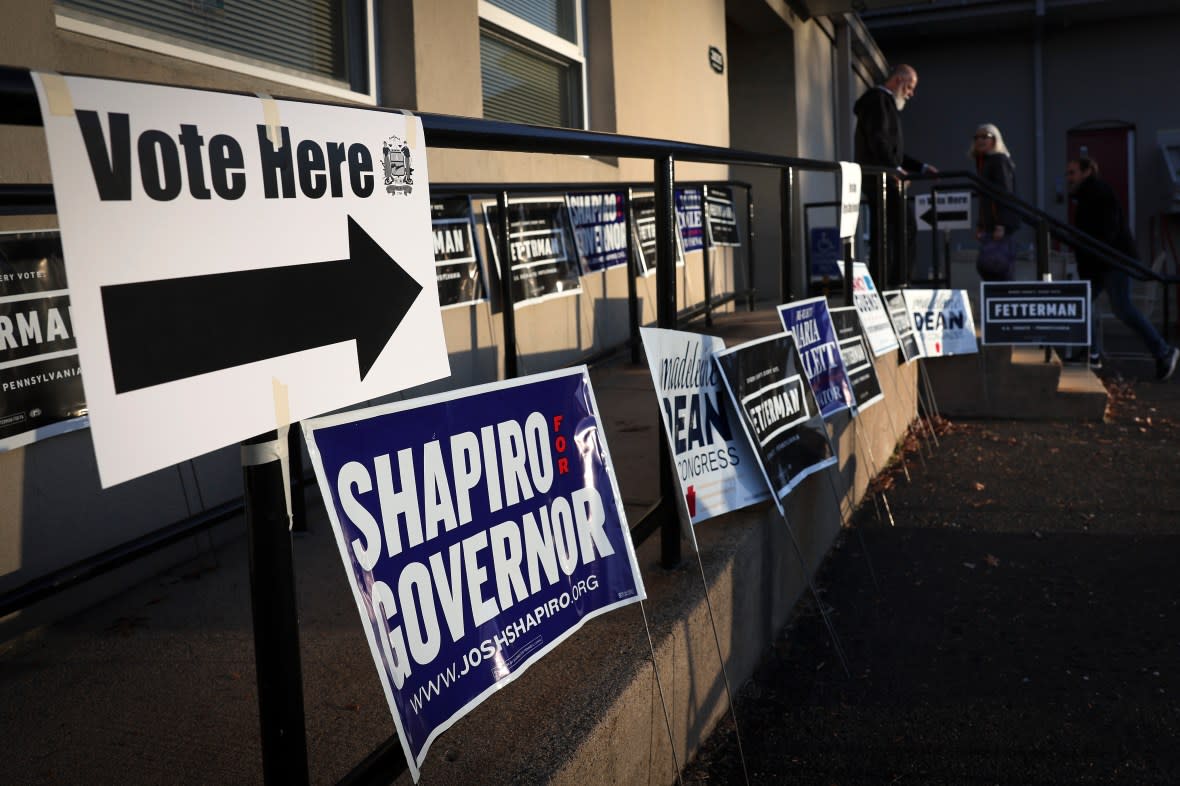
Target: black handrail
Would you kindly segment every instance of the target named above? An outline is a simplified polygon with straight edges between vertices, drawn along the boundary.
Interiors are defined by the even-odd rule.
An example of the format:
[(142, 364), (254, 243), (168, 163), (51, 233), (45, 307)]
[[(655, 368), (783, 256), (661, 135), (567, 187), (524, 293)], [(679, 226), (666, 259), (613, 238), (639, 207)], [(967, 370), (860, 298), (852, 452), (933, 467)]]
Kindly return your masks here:
[(1168, 287), (1180, 284), (1180, 275), (1170, 275), (1155, 271), (1140, 260), (1114, 248), (1075, 227), (1007, 192), (1002, 191), (970, 171), (952, 171), (931, 175), (914, 175), (913, 180), (932, 180), (941, 181), (950, 178), (961, 178), (969, 181), (976, 190), (1018, 212), (1023, 220), (1034, 227), (1036, 235), (1037, 276), (1042, 277), (1048, 273), (1049, 237), (1054, 236), (1077, 250), (1097, 256), (1109, 265), (1140, 281), (1158, 282), (1163, 288), (1162, 309), (1162, 335), (1165, 341), (1170, 340), (1171, 326)]
[(936, 181), (941, 189), (942, 180), (958, 178), (968, 180), (974, 189), (1019, 213), (1025, 222), (1035, 227), (1044, 221), (1052, 234), (1075, 248), (1097, 255), (1137, 279), (1145, 281), (1152, 280), (1166, 284), (1180, 284), (1180, 276), (1164, 274), (1153, 270), (1139, 260), (1120, 251), (1012, 194), (997, 188), (974, 173), (967, 171), (949, 171), (931, 175), (914, 175), (909, 178), (915, 181)]

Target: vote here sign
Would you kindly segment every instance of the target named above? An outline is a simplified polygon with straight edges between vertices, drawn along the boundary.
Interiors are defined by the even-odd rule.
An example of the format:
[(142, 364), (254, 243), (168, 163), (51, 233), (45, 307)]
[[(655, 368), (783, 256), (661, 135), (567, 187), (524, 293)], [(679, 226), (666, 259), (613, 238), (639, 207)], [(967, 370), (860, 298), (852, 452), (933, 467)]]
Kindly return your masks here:
[(492, 693), (508, 684), (591, 618), (646, 597), (586, 368), (581, 367), (304, 422), (304, 433), (369, 644), (414, 778), (433, 740)]
[(294, 421), (450, 374), (437, 295), (425, 150), (420, 121), (404, 114), (52, 74), (34, 74), (49, 151), (86, 397), (102, 483), (111, 485)]

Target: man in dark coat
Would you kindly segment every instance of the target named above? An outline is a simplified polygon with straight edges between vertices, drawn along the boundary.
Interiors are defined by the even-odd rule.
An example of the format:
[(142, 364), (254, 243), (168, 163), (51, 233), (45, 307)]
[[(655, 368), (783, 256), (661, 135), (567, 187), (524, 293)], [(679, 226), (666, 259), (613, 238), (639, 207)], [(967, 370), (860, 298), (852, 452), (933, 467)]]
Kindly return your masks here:
[[(1068, 161), (1065, 176), (1076, 205), (1073, 222), (1076, 228), (1129, 257), (1137, 257), (1137, 248), (1120, 203), (1112, 188), (1098, 177), (1098, 165), (1088, 157)], [(1133, 305), (1130, 294), (1130, 281), (1127, 272), (1099, 255), (1077, 247), (1075, 251), (1080, 277), (1091, 282), (1091, 295), (1094, 300), (1105, 289), (1114, 315), (1141, 337), (1156, 361), (1157, 380), (1165, 380), (1172, 376), (1180, 359), (1180, 350), (1167, 344), (1147, 319)], [(1092, 367), (1101, 368), (1101, 333), (1095, 313), (1090, 362)]]
[[(905, 154), (900, 112), (915, 92), (918, 81), (917, 71), (909, 65), (901, 64), (893, 68), (887, 80), (864, 93), (854, 104), (854, 112), (857, 119), (854, 154), (857, 163), (894, 169), (900, 178), (912, 173), (937, 172), (936, 168)], [(910, 239), (904, 261), (907, 268), (912, 268), (916, 246), (912, 241), (916, 233), (916, 222), (911, 205), (906, 210), (907, 233)], [(894, 253), (892, 273), (883, 284), (903, 282), (910, 270), (902, 270), (903, 258)], [(902, 227), (890, 226), (889, 233), (895, 249)], [(879, 189), (869, 189), (874, 210), (878, 210)]]
[(935, 168), (904, 153), (903, 135), (900, 114), (906, 103), (915, 94), (919, 76), (910, 65), (900, 64), (894, 68), (886, 81), (863, 94), (854, 105), (857, 124), (855, 138), (855, 158), (859, 164), (880, 166), (895, 169), (901, 176), (909, 173), (938, 172)]

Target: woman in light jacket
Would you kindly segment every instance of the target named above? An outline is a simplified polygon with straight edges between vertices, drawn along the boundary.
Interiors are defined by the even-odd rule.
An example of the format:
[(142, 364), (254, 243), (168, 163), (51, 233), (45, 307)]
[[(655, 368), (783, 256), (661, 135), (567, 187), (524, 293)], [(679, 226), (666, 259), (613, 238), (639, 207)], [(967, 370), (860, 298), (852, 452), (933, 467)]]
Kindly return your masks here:
[[(1012, 280), (1015, 266), (1015, 248), (1012, 236), (1020, 224), (1020, 216), (1014, 209), (980, 192), (976, 237), (982, 243), (976, 265), (981, 279), (995, 281)], [(998, 128), (993, 124), (988, 123), (977, 126), (968, 155), (974, 162), (978, 176), (999, 191), (1008, 194), (1014, 194), (1014, 165)]]

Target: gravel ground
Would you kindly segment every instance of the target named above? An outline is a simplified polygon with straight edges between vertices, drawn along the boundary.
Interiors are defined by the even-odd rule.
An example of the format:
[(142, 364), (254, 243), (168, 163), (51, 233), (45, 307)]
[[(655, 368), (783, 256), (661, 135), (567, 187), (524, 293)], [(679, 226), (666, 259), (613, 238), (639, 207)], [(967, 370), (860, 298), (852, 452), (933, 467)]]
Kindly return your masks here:
[[(748, 781), (756, 783), (835, 784), (1180, 784), (1180, 610), (1174, 587), (1180, 550), (1180, 486), (1175, 477), (1180, 439), (1180, 383), (1129, 382), (1131, 375), (1150, 376), (1148, 365), (1125, 362), (1105, 380), (1112, 395), (1106, 423), (940, 422), (939, 446), (913, 439), (907, 455), (911, 481), (896, 469), (881, 484), (897, 526), (876, 519), (871, 503), (861, 507), (853, 524), (863, 537), (845, 535), (822, 568), (817, 583), (852, 674), (847, 677), (814, 602), (804, 604), (760, 671), (738, 694), (738, 721)], [(732, 720), (722, 724), (683, 774), (686, 784), (741, 783), (745, 780)]]

